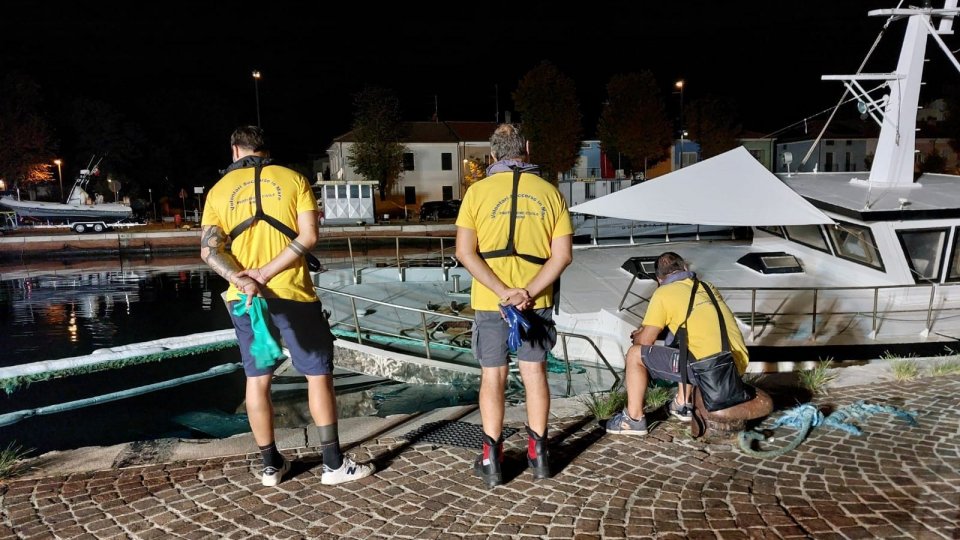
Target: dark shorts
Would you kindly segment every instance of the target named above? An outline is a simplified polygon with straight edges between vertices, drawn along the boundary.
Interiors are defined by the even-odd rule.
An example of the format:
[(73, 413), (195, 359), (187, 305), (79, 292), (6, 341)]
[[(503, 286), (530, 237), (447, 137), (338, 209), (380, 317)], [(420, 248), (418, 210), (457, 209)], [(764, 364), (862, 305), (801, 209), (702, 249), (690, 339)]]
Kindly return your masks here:
[[(475, 318), (472, 329), (472, 351), (482, 368), (507, 366), (509, 362), (509, 351), (507, 343), (509, 327), (498, 311), (475, 311)], [(552, 307), (523, 312), (532, 327), (524, 336), (517, 354), (518, 361), (544, 362), (548, 353), (557, 342), (557, 333), (552, 317)]]
[[(643, 362), (647, 369), (651, 378), (676, 382), (682, 382), (679, 367), (679, 360), (680, 350), (675, 348), (655, 345), (648, 346), (642, 345), (641, 350)], [(694, 378), (693, 374), (688, 365), (688, 382), (694, 384)]]
[[(288, 349), (294, 368), (303, 375), (329, 375), (333, 372), (334, 338), (322, 310), (322, 302), (301, 302), (279, 299), (267, 299), (270, 330), (277, 342)], [(237, 318), (232, 312), (233, 302), (228, 302), (228, 309), (235, 328), (246, 376), (253, 377), (271, 374), (279, 366), (279, 362), (269, 369), (257, 369), (250, 349), (254, 335), (248, 314)]]

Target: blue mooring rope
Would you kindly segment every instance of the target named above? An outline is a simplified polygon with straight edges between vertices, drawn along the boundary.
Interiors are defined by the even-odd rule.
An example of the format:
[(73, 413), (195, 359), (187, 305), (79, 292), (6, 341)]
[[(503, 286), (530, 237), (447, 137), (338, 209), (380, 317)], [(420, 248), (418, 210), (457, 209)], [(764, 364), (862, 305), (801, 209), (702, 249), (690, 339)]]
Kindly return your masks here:
[(917, 425), (916, 414), (892, 406), (867, 403), (861, 400), (835, 411), (826, 418), (814, 404), (806, 403), (787, 411), (768, 429), (776, 429), (783, 426), (794, 427), (797, 431), (795, 438), (783, 448), (768, 450), (754, 450), (751, 446), (752, 441), (762, 441), (766, 439), (762, 433), (751, 430), (740, 431), (738, 438), (739, 447), (743, 453), (756, 457), (766, 458), (779, 456), (796, 448), (807, 436), (813, 427), (824, 426), (845, 431), (858, 437), (863, 431), (851, 422), (880, 412), (891, 414), (903, 420), (912, 426)]

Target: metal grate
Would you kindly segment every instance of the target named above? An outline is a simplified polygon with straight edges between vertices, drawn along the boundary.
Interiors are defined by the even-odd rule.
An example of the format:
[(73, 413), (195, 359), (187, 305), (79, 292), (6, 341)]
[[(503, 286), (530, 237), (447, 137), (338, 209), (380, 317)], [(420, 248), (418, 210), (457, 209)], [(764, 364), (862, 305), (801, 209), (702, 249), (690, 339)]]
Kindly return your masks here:
[[(481, 439), (483, 431), (480, 425), (456, 421), (452, 422), (441, 421), (426, 424), (401, 436), (412, 443), (429, 443), (481, 450), (482, 446)], [(503, 427), (502, 435), (505, 439), (515, 434), (518, 430), (513, 428)]]

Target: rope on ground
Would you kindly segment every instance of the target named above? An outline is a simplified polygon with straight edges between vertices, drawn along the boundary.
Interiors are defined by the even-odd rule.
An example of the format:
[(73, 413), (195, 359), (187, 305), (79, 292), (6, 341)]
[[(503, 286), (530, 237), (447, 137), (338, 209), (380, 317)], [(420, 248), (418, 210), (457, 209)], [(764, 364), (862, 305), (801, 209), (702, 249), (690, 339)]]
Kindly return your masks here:
[(813, 404), (807, 403), (786, 411), (769, 429), (774, 430), (783, 426), (791, 427), (797, 430), (793, 439), (785, 447), (769, 450), (754, 450), (752, 446), (753, 441), (765, 441), (765, 434), (752, 430), (741, 431), (738, 436), (738, 444), (741, 452), (754, 457), (767, 458), (780, 456), (798, 447), (814, 427), (821, 426), (838, 429), (857, 436), (862, 435), (862, 430), (850, 422), (862, 419), (881, 412), (891, 414), (913, 426), (917, 425), (916, 414), (892, 406), (867, 403), (861, 400), (835, 411), (826, 418)]

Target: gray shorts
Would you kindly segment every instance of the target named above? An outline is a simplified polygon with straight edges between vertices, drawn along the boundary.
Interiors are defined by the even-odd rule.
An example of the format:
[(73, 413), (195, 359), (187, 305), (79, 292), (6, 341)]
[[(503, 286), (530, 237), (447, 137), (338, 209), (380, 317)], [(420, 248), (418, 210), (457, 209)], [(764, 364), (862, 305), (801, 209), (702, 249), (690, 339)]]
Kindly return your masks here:
[[(676, 382), (680, 383), (682, 378), (679, 369), (679, 357), (680, 353), (679, 349), (664, 346), (652, 345), (648, 346), (644, 345), (641, 348), (643, 364), (647, 369), (651, 378)], [(694, 375), (688, 364), (688, 383), (695, 384)]]
[[(507, 366), (509, 362), (509, 350), (507, 344), (509, 328), (499, 311), (475, 311), (475, 318), (472, 329), (472, 351), (482, 368)], [(541, 309), (524, 311), (524, 315), (531, 324), (531, 329), (522, 336), (522, 343), (517, 353), (518, 360), (532, 362), (544, 362), (548, 353), (557, 342), (557, 333), (552, 317), (552, 308)]]
[[(321, 302), (300, 302), (289, 300), (267, 298), (269, 317), (268, 328), (278, 344), (282, 343), (290, 352), (292, 364), (297, 371), (305, 375), (329, 375), (333, 372), (334, 339), (323, 311)], [(228, 309), (235, 328), (246, 377), (254, 377), (271, 374), (279, 366), (280, 362), (268, 369), (258, 369), (250, 351), (254, 336), (249, 317), (245, 315), (240, 317), (234, 316), (232, 308), (236, 301), (228, 302)]]

